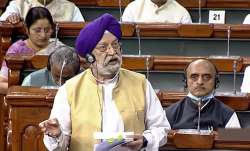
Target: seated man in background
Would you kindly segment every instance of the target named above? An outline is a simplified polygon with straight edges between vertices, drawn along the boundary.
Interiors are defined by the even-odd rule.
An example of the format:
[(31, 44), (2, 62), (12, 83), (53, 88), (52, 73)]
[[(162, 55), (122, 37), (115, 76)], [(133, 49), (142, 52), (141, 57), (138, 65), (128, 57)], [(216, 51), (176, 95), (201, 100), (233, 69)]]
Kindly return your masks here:
[(148, 22), (168, 23), (192, 23), (192, 21), (189, 12), (182, 6), (177, 2), (174, 0), (136, 0), (132, 2), (125, 8), (122, 18), (122, 22), (145, 22), (150, 23)]
[(12, 0), (7, 7), (5, 12), (3, 12), (2, 16), (1, 14), (0, 21), (5, 21), (5, 20), (13, 24), (15, 24), (25, 19), (27, 13), (30, 8), (40, 6), (45, 7), (49, 10), (52, 15), (53, 19), (58, 22), (63, 21), (82, 22), (84, 22), (84, 19), (78, 7), (73, 3), (67, 0)]
[(246, 67), (244, 74), (243, 82), (242, 83), (241, 88), (241, 92), (246, 93), (250, 93), (250, 66)]
[(219, 82), (217, 70), (215, 66), (208, 60), (204, 59), (199, 59), (191, 62), (187, 67), (185, 71), (185, 77), (186, 77), (184, 81), (186, 84), (189, 92), (187, 96), (182, 100), (170, 106), (166, 110), (166, 114), (172, 128), (173, 129), (197, 129), (198, 121), (198, 114), (199, 112), (198, 105), (200, 105), (200, 129), (209, 130), (207, 129), (228, 128), (240, 128), (240, 124), (237, 116), (235, 112), (230, 108), (214, 97), (215, 88), (217, 87)]
[(60, 86), (66, 82), (66, 80), (67, 80), (78, 74), (80, 67), (80, 60), (77, 54), (75, 53), (73, 48), (66, 46), (61, 46), (63, 45), (56, 47), (54, 52), (49, 55), (47, 67), (34, 72), (28, 75), (24, 80), (22, 84), (22, 86), (34, 86), (38, 87), (55, 86)]

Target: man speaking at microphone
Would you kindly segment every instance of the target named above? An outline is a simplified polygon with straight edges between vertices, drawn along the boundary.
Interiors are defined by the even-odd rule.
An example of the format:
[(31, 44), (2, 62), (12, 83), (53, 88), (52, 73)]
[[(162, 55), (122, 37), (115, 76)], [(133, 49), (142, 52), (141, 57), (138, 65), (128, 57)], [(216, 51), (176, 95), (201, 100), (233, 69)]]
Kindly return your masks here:
[(69, 80), (59, 89), (54, 101), (54, 103), (49, 120), (40, 123), (39, 125), (45, 134), (44, 143), (49, 150), (66, 150), (67, 146), (71, 151), (93, 151), (102, 142), (93, 138), (94, 132), (101, 132), (107, 134), (115, 132), (134, 132), (134, 135), (132, 135), (133, 141), (129, 142), (122, 146), (128, 150), (138, 150), (145, 149), (149, 151), (158, 151), (159, 146), (163, 145), (166, 141), (166, 133), (170, 128), (169, 122), (167, 121), (165, 113), (151, 85), (144, 75), (121, 68), (122, 60), (121, 47), (119, 42), (121, 38), (121, 27), (114, 17), (108, 14), (104, 14), (89, 24), (81, 30), (76, 42), (76, 49), (79, 55), (86, 58), (91, 64), (89, 69)]
[[(192, 61), (185, 70), (185, 77), (184, 81), (189, 94), (182, 100), (170, 106), (166, 110), (166, 114), (172, 128), (173, 129), (196, 129), (200, 124), (200, 129), (207, 130), (215, 130), (218, 128), (240, 128), (240, 124), (237, 116), (235, 112), (230, 108), (214, 97), (215, 90), (218, 86), (219, 82), (217, 70), (214, 64), (212, 64), (209, 60), (203, 59), (200, 59)], [(200, 104), (200, 119), (198, 119), (199, 111), (198, 104)], [(200, 123), (198, 124), (198, 120)]]

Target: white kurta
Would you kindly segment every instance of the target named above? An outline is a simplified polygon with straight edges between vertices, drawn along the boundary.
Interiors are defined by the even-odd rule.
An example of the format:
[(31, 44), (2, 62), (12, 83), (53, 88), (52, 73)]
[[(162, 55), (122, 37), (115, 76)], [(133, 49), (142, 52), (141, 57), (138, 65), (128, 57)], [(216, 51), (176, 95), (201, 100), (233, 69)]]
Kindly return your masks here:
[(132, 2), (125, 8), (122, 18), (122, 22), (145, 22), (150, 23), (148, 22), (169, 23), (192, 23), (192, 21), (189, 12), (182, 6), (177, 2), (174, 0), (168, 0), (165, 4), (160, 7), (159, 7), (150, 0), (136, 0)]
[[(250, 66), (249, 66), (245, 69), (243, 81), (241, 87), (241, 92), (246, 93), (250, 93)], [(249, 22), (250, 24), (250, 21)]]
[[(19, 3), (15, 0), (12, 0), (7, 7), (5, 13), (4, 11), (0, 18), (0, 21), (5, 21), (10, 14), (16, 13), (23, 18), (25, 18), (26, 17), (21, 15), (21, 11), (22, 11), (18, 4)], [(60, 1), (56, 0), (54, 0), (45, 7), (51, 12), (52, 16), (55, 21), (61, 21), (63, 20), (59, 20), (52, 14), (56, 14), (56, 10), (58, 14), (58, 10), (57, 7), (60, 6)], [(63, 10), (66, 11), (73, 11), (72, 20), (68, 20), (68, 21), (77, 22), (84, 22), (84, 19), (78, 7), (76, 6), (74, 6), (74, 10)], [(32, 4), (32, 1), (30, 0), (22, 0), (27, 2), (25, 3), (23, 1), (23, 3), (32, 6), (30, 7), (34, 7), (38, 4)], [(41, 5), (38, 6), (42, 6), (42, 3)], [(67, 0), (64, 1), (67, 2)], [(37, 1), (36, 3), (38, 3)]]
[(243, 22), (243, 24), (250, 24), (250, 14), (248, 14), (245, 18)]
[[(161, 146), (167, 142), (166, 133), (170, 129), (170, 125), (166, 117), (165, 112), (162, 107), (159, 100), (154, 91), (150, 83), (147, 80), (146, 97), (146, 101), (145, 106), (146, 104), (145, 115), (145, 122), (146, 130), (142, 133), (148, 141), (148, 144), (146, 150), (151, 151), (158, 151), (159, 146)], [(59, 139), (55, 139), (45, 135), (44, 140), (45, 145), (49, 151), (60, 150), (64, 150), (69, 143), (69, 139), (71, 134), (71, 124), (70, 111), (70, 107), (68, 103), (66, 90), (64, 85), (60, 87), (54, 101), (54, 104), (51, 113), (50, 118), (57, 118), (60, 124), (62, 130), (62, 134)], [(109, 81), (102, 84), (104, 92), (104, 97), (103, 120), (103, 132), (119, 132), (124, 131), (124, 124), (113, 99), (112, 98), (112, 91), (116, 83), (116, 79)]]

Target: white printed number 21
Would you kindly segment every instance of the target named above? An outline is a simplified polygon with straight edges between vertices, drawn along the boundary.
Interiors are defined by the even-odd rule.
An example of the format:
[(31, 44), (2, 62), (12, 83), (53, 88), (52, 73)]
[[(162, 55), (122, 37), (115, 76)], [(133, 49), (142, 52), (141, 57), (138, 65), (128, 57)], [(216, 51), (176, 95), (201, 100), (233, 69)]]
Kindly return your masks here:
[(211, 23), (224, 24), (225, 22), (225, 10), (219, 10), (221, 11), (217, 10), (210, 10), (209, 13), (209, 23)]
[(214, 14), (214, 16), (213, 20), (220, 20), (220, 14)]

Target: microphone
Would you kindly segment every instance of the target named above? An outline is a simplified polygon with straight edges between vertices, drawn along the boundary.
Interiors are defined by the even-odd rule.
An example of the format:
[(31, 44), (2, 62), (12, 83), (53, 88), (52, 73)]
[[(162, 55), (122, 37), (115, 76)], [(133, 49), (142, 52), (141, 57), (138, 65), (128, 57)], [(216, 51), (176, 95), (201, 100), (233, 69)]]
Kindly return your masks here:
[(44, 7), (46, 7), (46, 0), (44, 0)]
[(95, 57), (91, 54), (87, 53), (86, 56), (87, 61), (92, 64), (95, 62)]
[(140, 57), (141, 53), (141, 41), (140, 34), (140, 30), (137, 24), (136, 27), (136, 32), (138, 40), (138, 54)]
[(231, 28), (232, 27), (228, 26), (227, 35), (227, 56), (230, 56), (230, 40), (231, 32)]
[(233, 83), (234, 81), (233, 86), (233, 92), (236, 96), (236, 81), (237, 67), (237, 62), (238, 61), (234, 60), (233, 65), (233, 70), (234, 76)]
[(198, 133), (200, 133), (200, 120), (201, 116), (200, 118), (201, 114), (200, 116), (201, 112), (201, 104), (202, 100), (200, 97), (197, 101), (198, 111), (198, 116), (197, 129)]
[(199, 0), (199, 24), (201, 24), (201, 0)]
[(63, 70), (66, 64), (66, 60), (64, 60), (61, 68), (60, 75), (60, 80), (59, 84), (61, 87), (62, 83), (62, 78)]
[(55, 47), (57, 44), (58, 38), (59, 24), (60, 23), (56, 23), (56, 27), (55, 36)]

